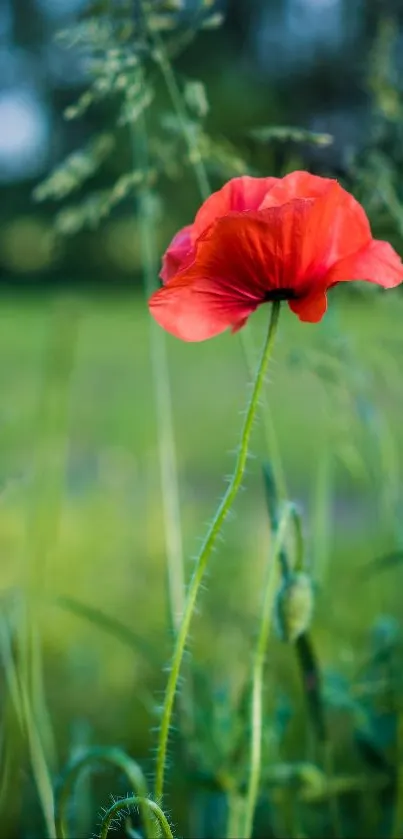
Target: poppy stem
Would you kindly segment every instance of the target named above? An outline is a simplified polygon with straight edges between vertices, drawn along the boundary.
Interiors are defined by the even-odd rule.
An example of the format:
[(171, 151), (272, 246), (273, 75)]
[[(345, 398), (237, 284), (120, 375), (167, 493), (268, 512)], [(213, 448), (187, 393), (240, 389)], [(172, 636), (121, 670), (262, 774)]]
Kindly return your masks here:
[(93, 765), (95, 767), (104, 764), (113, 766), (125, 774), (132, 790), (139, 798), (139, 808), (141, 813), (145, 838), (149, 839), (155, 836), (154, 820), (151, 816), (149, 808), (146, 804), (148, 793), (146, 780), (139, 765), (118, 748), (101, 748), (95, 747), (89, 749), (68, 764), (64, 771), (57, 791), (55, 812), (56, 832), (57, 839), (63, 839), (72, 834), (68, 828), (66, 815), (70, 801), (70, 797), (75, 784), (80, 776)]
[(134, 796), (130, 796), (114, 802), (106, 812), (102, 820), (101, 827), (99, 835), (100, 839), (107, 839), (111, 825), (120, 814), (127, 814), (128, 809), (132, 807), (138, 809), (148, 809), (158, 823), (164, 839), (174, 839), (169, 823), (165, 815), (159, 806), (152, 800), (146, 797)]
[(167, 747), (175, 696), (190, 625), (200, 587), (208, 561), (222, 527), (239, 490), (246, 466), (251, 433), (269, 361), (271, 356), (278, 324), (280, 308), (280, 301), (275, 301), (272, 306), (270, 323), (247, 409), (241, 436), (241, 440), (234, 471), (224, 496), (218, 507), (205, 538), (197, 560), (195, 569), (189, 586), (181, 622), (177, 636), (164, 699), (157, 754), (155, 795), (156, 801), (161, 802), (164, 789)]

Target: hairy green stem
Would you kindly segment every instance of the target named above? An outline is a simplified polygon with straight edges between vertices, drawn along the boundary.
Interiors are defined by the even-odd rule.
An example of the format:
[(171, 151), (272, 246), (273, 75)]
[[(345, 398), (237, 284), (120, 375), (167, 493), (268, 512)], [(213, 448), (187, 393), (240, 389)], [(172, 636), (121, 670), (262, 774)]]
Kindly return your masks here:
[(197, 559), (196, 566), (189, 588), (180, 628), (177, 637), (164, 700), (158, 747), (157, 756), (155, 796), (158, 801), (162, 800), (164, 782), (167, 746), (173, 707), (185, 647), (198, 593), (208, 561), (224, 522), (235, 499), (243, 478), (248, 454), (250, 437), (269, 360), (272, 352), (279, 317), (280, 305), (278, 301), (272, 305), (270, 324), (246, 413), (239, 450), (234, 471), (225, 494), (215, 514)]
[(157, 820), (161, 829), (165, 839), (174, 839), (169, 823), (165, 815), (159, 806), (152, 800), (144, 797), (134, 796), (116, 802), (108, 809), (102, 821), (100, 833), (100, 839), (106, 839), (112, 822), (115, 816), (131, 807), (137, 807), (149, 810)]
[(73, 787), (81, 773), (90, 766), (101, 763), (114, 766), (126, 775), (133, 792), (138, 794), (146, 839), (151, 839), (155, 834), (148, 807), (144, 805), (148, 793), (146, 780), (139, 765), (122, 751), (116, 748), (95, 748), (90, 749), (70, 763), (65, 770), (60, 784), (56, 801), (55, 818), (57, 839), (67, 839), (71, 834), (67, 828), (66, 814)]
[(280, 575), (280, 567), (278, 561), (291, 512), (290, 505), (286, 504), (282, 513), (276, 533), (267, 573), (267, 577), (264, 590), (259, 634), (254, 656), (252, 671), (252, 701), (250, 755), (250, 763), (248, 783), (246, 798), (244, 831), (242, 835), (243, 839), (248, 839), (252, 836), (253, 822), (255, 810), (259, 789), (261, 773), (262, 719), (263, 709), (263, 682), (264, 666), (275, 597)]
[[(186, 108), (176, 77), (166, 53), (163, 42), (157, 32), (153, 36), (157, 52), (157, 59), (171, 99), (180, 123), (189, 154), (189, 159), (193, 167), (202, 200), (206, 200), (211, 193), (211, 188), (204, 161), (201, 155), (197, 141), (187, 118)], [(183, 621), (184, 637), (181, 650), (178, 644), (174, 654), (173, 667), (170, 674), (164, 706), (157, 761), (157, 777), (156, 788), (157, 796), (162, 795), (164, 780), (164, 768), (169, 728), (175, 693), (185, 642), (198, 589), (210, 551), (204, 559), (203, 549), (208, 545), (209, 536), (215, 537), (213, 531), (214, 523), (201, 552), (189, 591), (188, 600), (190, 612), (187, 625)], [(287, 496), (286, 482), (275, 428), (266, 404), (263, 414), (264, 427), (267, 445), (272, 457), (276, 486), (281, 497), (284, 501)], [(241, 345), (247, 368), (250, 374), (253, 364), (253, 343), (247, 330), (243, 330), (240, 334)], [(225, 504), (232, 489), (232, 481), (222, 503)], [(227, 514), (224, 510), (223, 520)], [(228, 504), (232, 503), (231, 497)], [(189, 602), (192, 595), (193, 601)]]
[[(267, 400), (263, 398), (262, 420), (267, 450), (270, 456), (270, 462), (272, 469), (276, 490), (280, 500), (285, 501), (288, 495), (285, 473), (278, 439), (273, 419), (267, 404)], [(251, 332), (250, 327), (246, 326), (239, 334), (242, 350), (249, 375), (252, 375), (254, 361), (255, 351), (253, 339)]]

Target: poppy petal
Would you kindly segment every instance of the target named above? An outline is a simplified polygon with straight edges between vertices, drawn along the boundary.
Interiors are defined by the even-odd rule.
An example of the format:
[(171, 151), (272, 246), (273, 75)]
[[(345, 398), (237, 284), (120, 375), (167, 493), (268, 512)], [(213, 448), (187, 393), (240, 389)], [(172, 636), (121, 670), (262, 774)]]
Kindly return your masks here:
[(334, 180), (320, 178), (304, 173), (295, 173), (285, 178), (268, 193), (261, 208), (279, 206), (285, 201), (292, 200), (305, 189), (305, 198), (311, 197), (314, 201), (312, 212), (306, 231), (306, 245), (311, 241), (312, 263), (323, 273), (334, 263), (368, 245), (372, 238), (368, 219), (360, 204)]
[(327, 308), (327, 298), (325, 292), (318, 292), (320, 293), (313, 294), (294, 300), (288, 301), (290, 309), (297, 315), (301, 321), (315, 323), (320, 321), (326, 312)]
[(204, 277), (225, 279), (235, 293), (256, 297), (263, 303), (271, 292), (283, 289), (291, 297), (304, 297), (327, 289), (325, 278), (333, 264), (370, 244), (371, 234), (367, 217), (356, 201), (343, 190), (336, 181), (329, 180), (320, 198), (296, 198), (286, 203), (244, 213), (231, 213), (217, 220), (197, 242), (195, 260), (185, 273), (201, 272)]
[(275, 206), (287, 202), (296, 198), (317, 198), (324, 194), (332, 184), (337, 183), (334, 179), (323, 178), (304, 171), (295, 171), (280, 179), (276, 179), (265, 197), (259, 209), (263, 209), (270, 206)]
[(311, 200), (296, 199), (290, 203), (260, 211), (244, 213), (231, 213), (215, 222), (196, 243), (194, 262), (179, 275), (191, 282), (202, 276), (236, 297), (261, 302), (268, 299), (271, 292), (284, 289), (291, 293), (299, 291), (301, 266), (306, 263), (309, 267), (315, 253), (315, 241), (306, 240), (305, 232), (309, 223), (314, 202)]
[(231, 325), (231, 332), (234, 333), (238, 332), (238, 331), (246, 325), (249, 315), (253, 312), (249, 312), (247, 316), (242, 317), (239, 321), (236, 322)]
[(258, 303), (232, 295), (231, 291), (218, 283), (202, 276), (190, 281), (179, 274), (175, 279), (153, 294), (149, 301), (149, 308), (156, 321), (166, 330), (178, 338), (190, 342), (202, 341), (215, 336), (231, 327), (235, 332), (242, 327), (251, 313), (256, 309)]
[(346, 258), (339, 261), (330, 269), (325, 278), (327, 287), (345, 281), (363, 280), (375, 283), (385, 288), (392, 288), (400, 284), (403, 280), (403, 265), (399, 256), (389, 243), (378, 240), (372, 240), (366, 247)]
[(190, 225), (181, 229), (173, 238), (164, 255), (162, 263), (162, 268), (160, 274), (161, 279), (166, 283), (181, 270), (181, 267), (188, 263), (189, 257), (193, 254), (193, 249), (191, 239), (191, 226)]
[(211, 195), (203, 204), (196, 215), (193, 227), (193, 241), (196, 241), (215, 220), (232, 212), (243, 212), (258, 209), (268, 191), (280, 180), (273, 177), (261, 178), (246, 176), (232, 178), (219, 190)]

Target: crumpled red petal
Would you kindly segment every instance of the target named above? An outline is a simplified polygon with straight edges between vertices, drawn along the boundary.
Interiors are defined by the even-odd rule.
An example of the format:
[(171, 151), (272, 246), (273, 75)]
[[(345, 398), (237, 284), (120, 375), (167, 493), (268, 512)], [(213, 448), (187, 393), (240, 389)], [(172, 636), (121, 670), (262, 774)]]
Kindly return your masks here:
[(327, 274), (325, 280), (328, 287), (340, 282), (362, 280), (375, 283), (386, 289), (395, 287), (403, 281), (403, 265), (401, 259), (389, 243), (379, 240), (372, 240), (366, 247), (333, 265)]
[(327, 308), (327, 298), (325, 292), (319, 292), (294, 300), (288, 301), (289, 308), (296, 314), (302, 322), (316, 323), (320, 321), (326, 312)]
[[(218, 220), (197, 243), (195, 261), (186, 271), (190, 278), (198, 272), (210, 278), (226, 276), (227, 284), (240, 293), (252, 295), (263, 302), (270, 292), (285, 288), (290, 296), (301, 297), (325, 291), (327, 286), (326, 276), (333, 264), (368, 246), (372, 240), (368, 219), (359, 204), (335, 181), (328, 179), (320, 188), (321, 195), (315, 198), (298, 198), (245, 214), (230, 213)], [(277, 183), (268, 193), (265, 202), (276, 193), (280, 198), (280, 189)], [(299, 184), (294, 178), (294, 191)]]
[(305, 171), (295, 171), (280, 179), (276, 179), (265, 197), (259, 209), (288, 202), (296, 198), (319, 198), (333, 184), (338, 183), (333, 179), (325, 178), (317, 176)]
[(256, 309), (258, 302), (233, 296), (230, 289), (205, 277), (197, 277), (192, 281), (179, 275), (174, 280), (153, 294), (149, 301), (149, 308), (154, 318), (163, 328), (176, 337), (189, 342), (203, 341), (221, 333), (231, 326), (235, 332), (243, 326), (251, 313)]
[(320, 178), (301, 171), (286, 177), (267, 194), (260, 209), (281, 205), (302, 195), (305, 199), (309, 197), (315, 199), (309, 225), (305, 232), (306, 239), (312, 253), (312, 262), (321, 267), (323, 273), (335, 262), (365, 247), (372, 239), (368, 218), (360, 204), (334, 180)]
[(268, 191), (280, 180), (273, 177), (261, 178), (246, 176), (230, 179), (220, 190), (213, 193), (203, 204), (196, 215), (193, 227), (192, 235), (194, 243), (215, 220), (232, 212), (243, 212), (258, 209)]
[(183, 267), (193, 258), (194, 250), (191, 239), (191, 234), (192, 226), (188, 225), (180, 230), (173, 238), (164, 255), (162, 263), (162, 268), (160, 274), (161, 279), (166, 283)]
[(291, 292), (297, 292), (302, 265), (311, 265), (316, 251), (316, 231), (309, 226), (309, 238), (305, 236), (315, 204), (313, 200), (296, 199), (287, 204), (262, 211), (243, 213), (231, 213), (217, 220), (197, 242), (194, 262), (177, 276), (189, 282), (195, 282), (201, 277), (210, 280), (214, 286), (229, 294), (258, 303), (263, 302), (270, 292), (286, 289)]
[[(184, 340), (193, 341), (203, 340), (219, 333), (229, 327), (235, 329), (266, 299), (269, 292), (285, 288), (292, 294), (305, 246), (304, 232), (314, 201), (297, 199), (288, 204), (263, 211), (245, 213), (232, 213), (216, 221), (197, 242), (195, 258), (192, 264), (180, 272), (162, 289), (152, 296), (149, 306), (155, 319), (168, 331)], [(309, 251), (308, 262), (313, 258)]]

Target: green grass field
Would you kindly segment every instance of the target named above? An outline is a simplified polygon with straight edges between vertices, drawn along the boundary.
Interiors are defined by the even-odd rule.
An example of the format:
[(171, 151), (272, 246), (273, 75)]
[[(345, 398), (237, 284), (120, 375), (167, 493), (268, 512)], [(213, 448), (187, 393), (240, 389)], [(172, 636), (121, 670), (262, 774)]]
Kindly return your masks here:
[[(55, 774), (82, 743), (117, 745), (150, 763), (154, 738), (153, 701), (160, 700), (170, 648), (164, 537), (158, 458), (158, 429), (150, 364), (148, 310), (139, 297), (58, 296), (3, 298), (0, 307), (0, 452), (1, 476), (0, 517), (1, 587), (4, 613), (18, 626), (19, 591), (31, 592), (43, 644), (44, 685), (57, 756), (52, 764)], [(371, 650), (373, 625), (383, 616), (397, 617), (401, 614), (400, 566), (362, 576), (362, 568), (374, 559), (399, 548), (401, 488), (403, 319), (403, 300), (397, 293), (349, 297), (338, 291), (331, 295), (329, 315), (319, 327), (304, 326), (284, 308), (278, 341), (267, 387), (267, 407), (274, 423), (290, 495), (303, 509), (307, 549), (318, 593), (312, 633), (322, 668), (337, 672), (352, 685)], [(187, 572), (233, 463), (246, 396), (248, 376), (238, 337), (227, 334), (210, 342), (187, 345), (167, 337), (179, 474), (181, 511)], [(261, 421), (256, 426), (245, 486), (214, 558), (192, 632), (192, 659), (209, 686), (207, 694), (226, 688), (235, 695), (247, 675), (248, 659), (257, 628), (263, 573), (269, 556), (270, 534), (262, 481), (262, 462), (270, 458)], [(301, 697), (292, 647), (274, 639), (268, 654), (268, 692), (273, 700)], [(300, 709), (292, 720), (283, 751), (272, 743), (271, 754), (294, 760), (306, 759), (306, 729)], [(334, 720), (337, 762), (352, 766), (340, 709)], [(97, 808), (105, 796), (122, 791), (112, 775), (91, 791)], [(262, 339), (268, 310), (262, 309), (249, 327), (256, 347)], [(115, 626), (108, 629), (90, 609), (100, 611), (131, 630), (131, 644)], [(11, 792), (13, 775), (5, 773), (1, 793), (11, 813), (18, 807)], [(80, 814), (83, 825), (90, 823), (84, 796)], [(174, 817), (181, 819), (186, 809), (179, 796)]]

